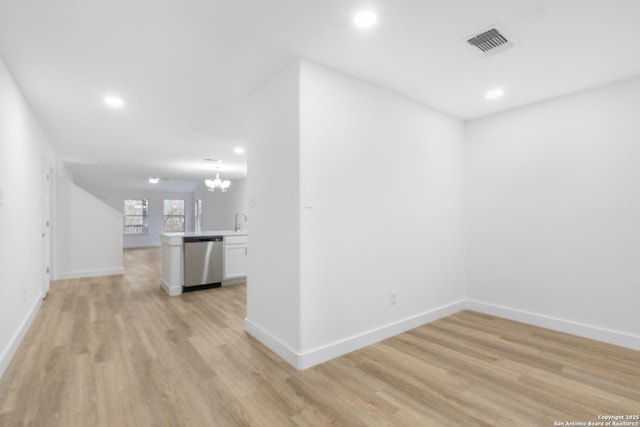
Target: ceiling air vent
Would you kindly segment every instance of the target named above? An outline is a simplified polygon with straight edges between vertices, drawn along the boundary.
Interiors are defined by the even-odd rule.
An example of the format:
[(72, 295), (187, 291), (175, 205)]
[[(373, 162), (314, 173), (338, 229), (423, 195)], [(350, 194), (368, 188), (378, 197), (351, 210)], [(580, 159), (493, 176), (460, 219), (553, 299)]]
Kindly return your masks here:
[(467, 42), (471, 45), (476, 47), (485, 54), (487, 55), (499, 52), (513, 46), (513, 45), (505, 36), (505, 35), (495, 28), (492, 28), (488, 30), (468, 39)]

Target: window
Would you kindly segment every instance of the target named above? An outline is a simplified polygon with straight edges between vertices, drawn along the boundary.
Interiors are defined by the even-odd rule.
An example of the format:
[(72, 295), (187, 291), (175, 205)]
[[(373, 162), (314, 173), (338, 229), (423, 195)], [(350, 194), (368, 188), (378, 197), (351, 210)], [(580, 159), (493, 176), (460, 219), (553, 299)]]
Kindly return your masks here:
[(144, 199), (139, 199), (137, 200), (124, 200), (124, 234), (131, 234), (148, 233), (148, 200)]
[(184, 200), (164, 200), (164, 232), (184, 232), (185, 228), (185, 217)]

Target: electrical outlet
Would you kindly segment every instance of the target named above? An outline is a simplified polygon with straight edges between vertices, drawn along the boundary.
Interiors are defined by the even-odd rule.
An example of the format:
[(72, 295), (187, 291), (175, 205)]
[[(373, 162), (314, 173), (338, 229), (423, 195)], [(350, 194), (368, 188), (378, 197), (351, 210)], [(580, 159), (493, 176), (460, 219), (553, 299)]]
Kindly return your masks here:
[(24, 302), (27, 302), (28, 298), (28, 291), (25, 289), (23, 292), (23, 296)]
[(392, 290), (390, 294), (390, 305), (396, 305), (397, 301), (397, 295), (398, 291), (396, 290)]
[(313, 208), (313, 196), (312, 192), (308, 191), (305, 191), (303, 194), (303, 200), (304, 208), (308, 208), (309, 209)]

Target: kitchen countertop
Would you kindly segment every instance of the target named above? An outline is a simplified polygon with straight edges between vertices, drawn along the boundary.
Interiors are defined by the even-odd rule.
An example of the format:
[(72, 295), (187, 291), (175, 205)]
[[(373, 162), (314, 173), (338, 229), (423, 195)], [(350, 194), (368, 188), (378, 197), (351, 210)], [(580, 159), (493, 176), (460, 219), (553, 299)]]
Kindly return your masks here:
[(172, 245), (179, 245), (183, 244), (183, 237), (193, 237), (230, 236), (247, 236), (247, 230), (241, 230), (237, 232), (233, 230), (206, 230), (199, 232), (180, 232), (164, 233), (160, 234), (160, 239), (163, 244)]

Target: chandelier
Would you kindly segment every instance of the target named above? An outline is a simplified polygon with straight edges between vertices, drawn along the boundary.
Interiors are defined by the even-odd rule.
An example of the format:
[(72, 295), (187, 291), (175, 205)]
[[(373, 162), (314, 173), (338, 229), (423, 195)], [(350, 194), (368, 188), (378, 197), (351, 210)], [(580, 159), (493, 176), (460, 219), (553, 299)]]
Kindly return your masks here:
[(214, 192), (218, 191), (222, 192), (226, 192), (230, 186), (230, 181), (228, 180), (222, 181), (219, 176), (219, 172), (217, 172), (215, 180), (207, 179), (204, 180), (206, 186), (209, 191)]

